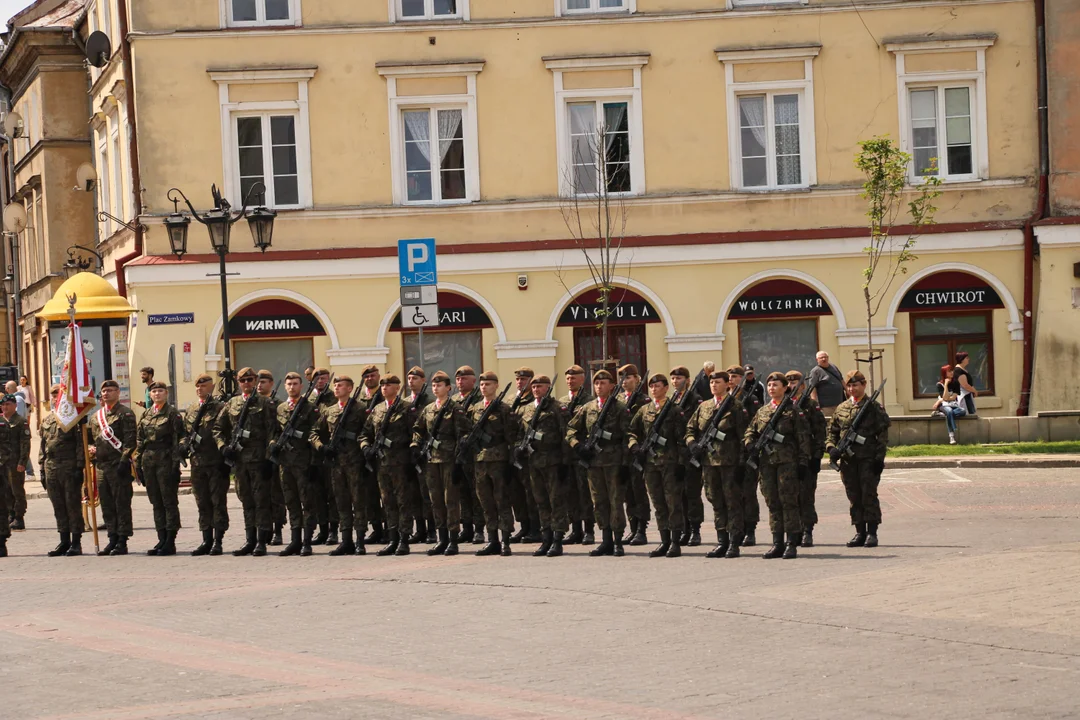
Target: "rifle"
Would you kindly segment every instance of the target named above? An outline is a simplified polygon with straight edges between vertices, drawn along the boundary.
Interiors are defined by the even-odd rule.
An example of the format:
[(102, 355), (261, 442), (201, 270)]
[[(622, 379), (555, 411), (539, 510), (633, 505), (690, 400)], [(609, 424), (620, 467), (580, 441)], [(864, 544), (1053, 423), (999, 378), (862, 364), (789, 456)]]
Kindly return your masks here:
[(479, 386), (477, 385), (467, 396), (463, 396), (462, 405), (463, 410), (467, 411), (479, 398), (480, 394)]
[(688, 409), (687, 404), (693, 392), (703, 377), (707, 376), (703, 367), (695, 377), (692, 382), (688, 383), (686, 391), (684, 392), (680, 401), (680, 409), (685, 412)]
[(416, 463), (415, 467), (417, 474), (423, 477), (423, 468), (431, 459), (432, 451), (438, 449), (441, 444), (437, 437), (442, 424), (451, 405), (449, 397), (436, 414), (432, 428), (423, 444), (419, 449), (420, 461)]
[[(427, 390), (429, 385), (426, 380), (420, 391), (415, 395), (416, 401), (419, 401), (424, 394)], [(418, 410), (423, 409), (418, 407)]]
[(542, 413), (551, 397), (555, 384), (551, 384), (547, 393), (541, 400), (521, 439), (515, 448), (513, 453), (514, 459), (513, 463), (514, 467), (520, 470), (523, 467), (520, 461), (520, 457), (527, 457), (533, 453), (532, 440), (542, 440), (544, 434), (537, 430), (538, 421)]
[[(584, 450), (578, 454), (589, 458), (596, 450), (601, 440), (610, 440), (612, 437), (610, 432), (602, 429), (610, 408), (616, 403), (612, 402), (618, 399), (614, 392), (604, 404), (587, 439), (578, 446)], [(644, 382), (628, 397), (627, 406), (629, 407), (643, 388)], [(590, 463), (583, 458), (579, 458), (579, 465), (588, 469)]]
[(356, 388), (343, 407), (328, 443), (324, 447), (324, 454), (329, 458), (333, 458), (338, 451), (346, 435), (344, 428), (358, 398), (364, 386), (361, 382)]
[(810, 398), (811, 393), (815, 390), (819, 380), (815, 379), (808, 383), (797, 401), (796, 401), (794, 406), (796, 410), (801, 412), (805, 410), (807, 400)]
[(374, 472), (374, 468), (371, 463), (371, 458), (374, 454), (381, 460), (385, 454), (385, 448), (392, 446), (392, 441), (386, 439), (385, 434), (392, 416), (403, 400), (403, 396), (399, 394), (395, 399), (388, 409), (382, 421), (376, 429), (375, 440), (371, 452), (367, 453), (365, 459), (366, 469), (370, 472)]
[(526, 390), (521, 391), (519, 395), (516, 396), (511, 406), (511, 411), (516, 412), (518, 408), (528, 402), (532, 397), (527, 386)]
[(190, 457), (194, 446), (201, 443), (201, 437), (199, 436), (200, 424), (203, 417), (212, 398), (208, 397), (201, 405), (198, 410), (194, 420), (192, 430), (188, 435), (181, 443), (181, 459), (186, 462)]
[(276, 403), (277, 401), (277, 395), (281, 385), (282, 380), (278, 380), (278, 381), (272, 391), (272, 392), (268, 397), (271, 402)]
[(298, 400), (289, 418), (268, 454), (271, 462), (275, 464), (280, 464), (278, 457), (287, 444), (291, 446), (292, 438), (302, 438), (302, 434), (297, 434), (295, 427), (301, 413), (309, 402), (314, 386), (314, 378), (309, 384), (307, 390)]
[(758, 461), (762, 453), (766, 448), (769, 442), (773, 441), (780, 443), (784, 441), (785, 436), (777, 432), (775, 428), (784, 411), (792, 404), (793, 393), (789, 388), (785, 393), (784, 397), (770, 418), (766, 426), (755, 442), (748, 448), (748, 456), (745, 464), (753, 470), (758, 470)]
[[(659, 434), (673, 406), (679, 407), (680, 396), (677, 394), (663, 406), (654, 421), (645, 439), (640, 445), (641, 451), (640, 455), (633, 461), (632, 466), (639, 471), (643, 471), (644, 465), (642, 458), (646, 460), (656, 454), (656, 446), (667, 447), (668, 439)], [(683, 393), (683, 397), (689, 393), (689, 388)]]
[(479, 442), (487, 443), (491, 439), (484, 429), (484, 424), (497, 406), (502, 403), (503, 399), (509, 390), (513, 386), (513, 382), (509, 382), (500, 393), (485, 409), (463, 442), (459, 444), (455, 462), (462, 465), (465, 461), (467, 452)]
[(583, 400), (587, 395), (583, 387), (581, 388), (575, 396), (567, 408), (568, 414), (572, 419), (576, 411)]
[(258, 393), (253, 390), (245, 402), (233, 430), (231, 438), (223, 453), (227, 465), (232, 466), (235, 464), (235, 460), (229, 459), (229, 456), (235, 457), (238, 452), (243, 449), (240, 440), (250, 436), (250, 432), (244, 428), (251, 407), (258, 395)]
[(703, 431), (700, 439), (690, 453), (690, 462), (695, 467), (701, 467), (701, 458), (712, 449), (713, 444), (716, 440), (723, 441), (727, 435), (718, 429), (719, 424), (729, 411), (737, 396), (744, 388), (747, 382), (745, 376), (734, 392), (729, 392), (720, 405), (709, 419)]
[[(871, 405), (875, 404), (887, 381), (886, 378), (870, 397), (868, 402), (864, 402), (856, 414), (850, 426), (836, 447), (842, 456), (850, 456), (854, 454), (851, 448), (853, 444), (864, 445), (867, 439), (858, 433), (858, 428), (863, 421), (866, 413)], [(830, 467), (839, 473), (840, 469), (836, 461), (830, 460)]]
[(632, 409), (634, 404), (639, 397), (644, 394), (644, 392), (649, 374), (649, 370), (646, 370), (645, 376), (638, 385), (634, 392), (628, 396), (626, 403), (628, 411)]

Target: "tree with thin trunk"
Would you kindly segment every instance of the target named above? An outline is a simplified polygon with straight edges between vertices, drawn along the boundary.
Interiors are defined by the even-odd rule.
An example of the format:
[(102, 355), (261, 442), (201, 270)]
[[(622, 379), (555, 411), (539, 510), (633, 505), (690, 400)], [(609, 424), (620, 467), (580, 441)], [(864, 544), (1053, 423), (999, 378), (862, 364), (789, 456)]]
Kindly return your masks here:
[[(933, 224), (936, 210), (934, 202), (941, 194), (941, 181), (936, 172), (936, 158), (929, 168), (916, 168), (919, 183), (909, 188), (908, 175), (913, 156), (901, 150), (887, 135), (859, 142), (860, 150), (856, 157), (856, 166), (866, 175), (861, 198), (867, 201), (867, 216), (869, 220), (870, 245), (864, 248), (867, 258), (862, 289), (866, 312), (867, 334), (871, 389), (877, 387), (874, 369), (873, 321), (896, 278), (907, 273), (909, 264), (918, 258), (912, 251), (918, 238), (926, 227)], [(903, 218), (901, 237), (894, 236), (894, 230), (898, 230), (897, 221)]]

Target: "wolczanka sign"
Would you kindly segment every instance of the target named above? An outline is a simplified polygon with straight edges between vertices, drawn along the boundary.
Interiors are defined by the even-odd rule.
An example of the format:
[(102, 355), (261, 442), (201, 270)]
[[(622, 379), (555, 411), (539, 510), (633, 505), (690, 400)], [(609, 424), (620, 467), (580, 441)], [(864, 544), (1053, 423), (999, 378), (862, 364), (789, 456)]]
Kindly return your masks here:
[(816, 293), (798, 295), (748, 297), (744, 295), (736, 301), (729, 314), (730, 318), (744, 318), (815, 315), (828, 315), (832, 312), (822, 296)]

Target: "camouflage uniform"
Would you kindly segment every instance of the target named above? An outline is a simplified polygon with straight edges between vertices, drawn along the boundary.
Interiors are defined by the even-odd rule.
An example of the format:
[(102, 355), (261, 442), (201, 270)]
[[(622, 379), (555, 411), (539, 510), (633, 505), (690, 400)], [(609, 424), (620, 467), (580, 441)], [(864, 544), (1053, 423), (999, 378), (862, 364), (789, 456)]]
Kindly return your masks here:
[[(84, 526), (82, 514), (83, 471), (85, 464), (80, 428), (78, 424), (69, 431), (63, 431), (55, 415), (51, 412), (43, 419), (40, 429), (40, 448), (38, 461), (53, 509), (58, 532), (81, 534)], [(5, 513), (0, 523), (8, 521)]]
[[(731, 407), (720, 421), (717, 429), (724, 434), (723, 441), (718, 437), (713, 440), (709, 451), (702, 455), (700, 473), (706, 485), (708, 498), (713, 508), (715, 528), (718, 534), (726, 532), (733, 538), (741, 538), (745, 531), (744, 490), (738, 471), (744, 461), (743, 452), (743, 438), (749, 424), (749, 417), (740, 403), (734, 401)], [(699, 404), (686, 424), (684, 439), (687, 446), (704, 441), (702, 435), (710, 420), (720, 406), (714, 396)]]
[[(683, 489), (676, 472), (680, 457), (679, 428), (685, 424), (681, 410), (674, 405), (668, 412), (658, 433), (658, 440), (653, 446), (649, 457), (642, 456), (638, 459), (643, 468), (642, 475), (656, 511), (656, 522), (659, 530), (681, 533), (685, 524), (685, 516), (683, 506)], [(636, 449), (642, 446), (652, 431), (664, 406), (673, 401), (668, 397), (662, 406), (649, 399), (633, 416), (629, 425), (628, 449), (632, 455)]]
[[(538, 511), (540, 530), (566, 533), (569, 525), (565, 486), (562, 479), (562, 466), (566, 428), (561, 409), (552, 397), (545, 400), (529, 402), (522, 405), (520, 414), (522, 432), (532, 426), (541, 437), (534, 438), (531, 444), (533, 452), (522, 464), (528, 470), (532, 492)], [(538, 402), (543, 402), (543, 410), (538, 410)], [(539, 418), (533, 423), (539, 411)]]
[[(744, 524), (747, 532), (753, 532), (760, 520), (760, 504), (758, 494), (758, 480), (757, 473), (740, 464), (736, 470), (736, 476), (743, 489)], [(761, 405), (750, 387), (737, 396), (749, 418), (752, 420), (755, 416)]]
[[(415, 501), (416, 497), (408, 473), (410, 462), (409, 446), (412, 439), (412, 430), (416, 421), (416, 411), (408, 401), (402, 398), (390, 412), (390, 405), (385, 400), (375, 405), (367, 419), (361, 435), (360, 446), (363, 451), (370, 446), (378, 455), (377, 478), (388, 529), (397, 529), (405, 541), (409, 538), (414, 519), (421, 509)], [(380, 438), (384, 439), (381, 444), (376, 441)]]
[[(418, 473), (412, 462), (406, 464), (406, 470), (410, 491), (410, 502), (417, 510), (416, 519), (433, 519), (432, 503), (425, 475)], [(404, 399), (408, 401), (418, 416), (421, 411), (434, 402), (434, 398), (428, 389), (424, 388), (422, 393), (417, 397), (410, 391)], [(429, 534), (434, 532), (434, 526), (427, 528)], [(418, 530), (422, 529), (418, 524)]]
[(435, 430), (436, 419), (442, 409), (434, 401), (421, 410), (413, 430), (411, 448), (421, 449), (434, 432), (438, 447), (431, 448), (430, 457), (423, 466), (424, 475), (428, 489), (436, 529), (447, 529), (452, 537), (459, 530), (461, 521), (460, 478), (455, 476), (456, 468), (455, 461), (458, 441), (467, 433), (465, 414), (458, 403), (448, 398), (448, 404), (439, 423), (437, 434)]
[[(501, 402), (486, 419), (484, 430), (489, 437), (487, 441), (481, 439), (475, 447), (474, 473), (477, 497), (484, 512), (487, 529), (494, 540), (496, 530), (502, 530), (506, 535), (513, 531), (514, 521), (511, 504), (507, 469), (511, 446), (517, 441), (519, 430), (519, 419), (506, 403)], [(467, 413), (468, 426), (471, 430), (483, 413), (487, 400), (481, 399), (474, 404)]]
[[(361, 540), (368, 521), (369, 505), (363, 475), (364, 460), (360, 450), (359, 439), (367, 415), (359, 401), (353, 405), (341, 431), (341, 440), (333, 458), (323, 458), (330, 469), (333, 486), (333, 494), (342, 531), (348, 533), (355, 528)], [(309, 441), (312, 448), (318, 453), (323, 454), (341, 420), (344, 402), (336, 401), (320, 414), (310, 432)]]
[[(881, 470), (887, 450), (888, 432), (891, 422), (885, 410), (876, 401), (867, 412), (858, 429), (858, 434), (866, 438), (865, 444), (852, 443), (851, 448), (853, 454), (840, 459), (841, 478), (850, 504), (850, 515), (853, 526), (862, 523), (878, 525), (883, 521), (878, 495)], [(826, 448), (830, 451), (834, 450), (853, 422), (860, 407), (849, 397), (837, 407), (828, 425)], [(866, 395), (861, 402), (868, 402), (870, 397)]]
[(810, 424), (811, 436), (811, 452), (808, 467), (801, 482), (800, 505), (805, 530), (811, 530), (818, 522), (815, 498), (818, 478), (827, 438), (827, 421), (817, 401), (811, 398), (807, 398), (804, 404), (804, 411)]
[[(318, 509), (325, 500), (318, 482), (313, 480), (311, 471), (312, 465), (311, 447), (307, 440), (318, 418), (318, 411), (311, 402), (306, 402), (293, 427), (291, 436), (285, 439), (284, 444), (277, 455), (277, 466), (290, 528), (297, 530), (304, 528), (313, 531), (318, 521)], [(294, 411), (295, 405), (291, 399), (286, 399), (276, 408), (276, 423), (273, 444), (277, 442)]]
[[(603, 430), (611, 434), (611, 439), (600, 439), (596, 454), (591, 460), (587, 471), (596, 521), (602, 530), (612, 530), (616, 537), (625, 530), (626, 524), (624, 489), (622, 478), (624, 474), (623, 458), (629, 419), (626, 407), (617, 397), (609, 397), (608, 402), (616, 403), (605, 417)], [(584, 405), (569, 422), (566, 439), (572, 450), (588, 439), (599, 417), (601, 410), (600, 399), (596, 398)]]
[[(799, 470), (807, 465), (811, 450), (810, 426), (805, 414), (788, 407), (773, 429), (784, 436), (783, 442), (772, 442), (767, 445), (758, 460), (758, 472), (762, 492), (769, 510), (770, 528), (774, 536), (779, 533), (802, 533), (803, 522), (799, 504), (800, 491)], [(755, 415), (744, 435), (744, 443), (748, 447), (757, 440), (777, 409), (771, 402), (767, 402)]]
[[(318, 524), (322, 525), (331, 524), (337, 529), (339, 521), (338, 508), (334, 492), (332, 464), (322, 457), (314, 457), (312, 461), (311, 470), (312, 479), (308, 486), (316, 488), (316, 495), (313, 500)], [(316, 411), (315, 422), (330, 407), (338, 403), (330, 386), (320, 393), (315, 401)]]
[[(516, 518), (521, 527), (523, 534), (527, 528), (530, 535), (538, 532), (540, 523), (539, 511), (533, 496), (530, 466), (530, 458), (522, 458), (520, 463), (522, 467), (519, 469), (512, 464), (508, 466), (510, 493), (511, 504)], [(518, 419), (520, 425), (522, 423), (524, 410), (532, 403), (532, 397), (530, 387), (526, 387), (515, 399), (510, 405)]]
[[(644, 531), (644, 527), (651, 519), (651, 512), (644, 474), (632, 467), (632, 461), (629, 453), (624, 453), (622, 461), (626, 510), (626, 514), (633, 528), (635, 523), (643, 523), (640, 530)], [(649, 402), (646, 389), (637, 397), (632, 406), (626, 406), (627, 426), (637, 412)], [(630, 397), (625, 392), (619, 392), (619, 399), (625, 406)], [(643, 384), (646, 379), (642, 378)]]
[[(455, 472), (458, 476), (459, 492), (460, 517), (462, 524), (479, 527), (483, 527), (485, 523), (483, 509), (476, 494), (474, 466), (474, 458), (470, 455), (457, 465)], [(466, 418), (466, 426), (468, 423), (469, 411), (471, 407), (482, 400), (482, 396), (477, 392), (472, 405), (465, 407), (467, 396), (459, 392), (452, 395), (451, 399), (460, 406)]]
[[(377, 465), (377, 459), (370, 462), (374, 470), (368, 471), (365, 463), (361, 462), (360, 472), (363, 486), (366, 497), (367, 519), (373, 526), (387, 524), (378, 480)], [(358, 432), (358, 438), (364, 424), (373, 411), (375, 407), (383, 401), (381, 388), (376, 388), (369, 397), (367, 394), (366, 386), (357, 402), (363, 411), (363, 421)], [(358, 528), (358, 532), (362, 532), (363, 528)]]
[[(575, 523), (585, 523), (591, 526), (594, 521), (594, 513), (589, 486), (587, 469), (581, 466), (564, 439), (563, 473), (567, 476), (565, 484), (568, 509), (570, 520)], [(583, 386), (573, 398), (570, 394), (559, 399), (559, 406), (564, 425), (568, 425), (573, 415), (586, 403), (592, 399), (591, 393)], [(573, 402), (576, 396), (577, 402)], [(570, 411), (573, 404), (573, 412)]]
[[(229, 517), (227, 508), (230, 473), (213, 438), (213, 427), (224, 403), (211, 397), (202, 402), (196, 401), (189, 405), (184, 416), (185, 446), (198, 418), (199, 429), (193, 442), (188, 448), (191, 469), (190, 480), (198, 511), (198, 523), (200, 531), (216, 530), (223, 534), (229, 527)], [(206, 408), (199, 418), (199, 412), (204, 403)]]
[(166, 403), (159, 408), (153, 405), (144, 412), (137, 425), (136, 438), (136, 454), (139, 471), (153, 509), (155, 527), (159, 533), (164, 531), (177, 532), (180, 528), (180, 517), (178, 503), (178, 492), (180, 476), (180, 443), (184, 436), (183, 420), (179, 412), (172, 406)]
[[(237, 495), (240, 499), (243, 507), (245, 530), (271, 533), (273, 528), (271, 489), (264, 465), (267, 444), (272, 439), (275, 422), (274, 408), (267, 397), (256, 394), (246, 418), (239, 443), (240, 449), (232, 467)], [(214, 426), (213, 435), (218, 448), (224, 453), (230, 444), (246, 400), (242, 395), (237, 395), (224, 404)]]
[(680, 424), (678, 428), (679, 462), (676, 468), (676, 473), (682, 483), (686, 521), (689, 527), (699, 529), (704, 520), (703, 483), (703, 467), (695, 467), (689, 461), (689, 454), (684, 439), (687, 423), (701, 401), (692, 388), (688, 387), (687, 392), (690, 396), (685, 398), (685, 403), (680, 398), (680, 406), (686, 409), (680, 415)]
[(14, 412), (10, 418), (0, 415), (0, 450), (4, 455), (0, 457), (6, 482), (3, 489), (7, 505), (5, 509), (3, 523), (6, 528), (10, 515), (19, 521), (24, 518), (27, 507), (25, 488), (25, 471), (18, 471), (16, 466), (26, 467), (29, 461), (30, 443), (30, 427), (20, 415)]
[(105, 421), (121, 445), (118, 450), (103, 437), (99, 416), (100, 410), (92, 412), (89, 423), (89, 431), (96, 450), (93, 462), (97, 471), (98, 489), (103, 518), (110, 536), (125, 540), (133, 535), (131, 507), (133, 493), (132, 482), (131, 456), (136, 444), (136, 419), (134, 413), (126, 406), (118, 402), (110, 409), (100, 408), (105, 411)]

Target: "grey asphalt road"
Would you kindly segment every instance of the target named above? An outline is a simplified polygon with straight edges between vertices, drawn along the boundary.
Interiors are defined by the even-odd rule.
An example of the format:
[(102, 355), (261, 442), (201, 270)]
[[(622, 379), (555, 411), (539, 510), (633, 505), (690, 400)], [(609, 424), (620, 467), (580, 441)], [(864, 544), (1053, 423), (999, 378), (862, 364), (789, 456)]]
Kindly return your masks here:
[[(11, 557), (0, 561), (0, 715), (5, 719), (261, 718), (1074, 718), (1080, 715), (1080, 477), (1075, 469), (956, 469), (887, 470), (881, 494), (885, 514), (880, 547), (870, 550), (843, 547), (850, 534), (842, 488), (827, 472), (820, 487), (818, 545), (793, 561), (759, 559), (762, 548), (737, 560), (706, 560), (705, 545), (678, 559), (649, 559), (646, 548), (630, 548), (626, 558), (588, 558), (579, 546), (560, 559), (532, 558), (524, 545), (510, 558), (429, 558), (419, 550), (408, 558), (328, 557), (322, 547), (312, 558), (43, 557), (56, 541), (48, 500), (32, 500), (26, 530), (10, 539)], [(136, 498), (136, 551), (155, 543), (146, 497)], [(188, 551), (198, 543), (193, 499), (180, 499), (185, 524), (179, 543)], [(227, 535), (229, 549), (241, 544), (241, 531)]]

